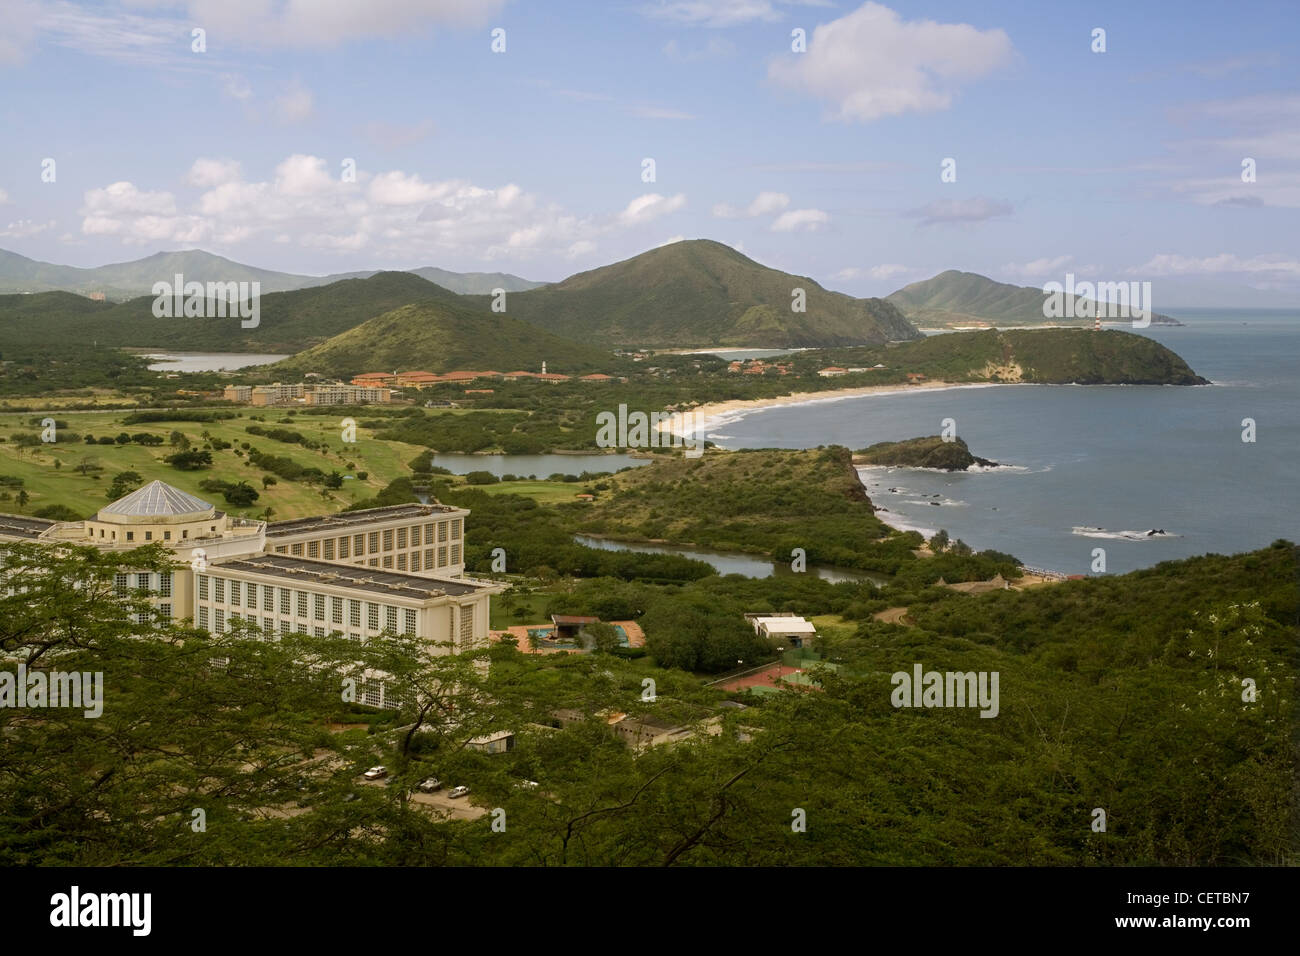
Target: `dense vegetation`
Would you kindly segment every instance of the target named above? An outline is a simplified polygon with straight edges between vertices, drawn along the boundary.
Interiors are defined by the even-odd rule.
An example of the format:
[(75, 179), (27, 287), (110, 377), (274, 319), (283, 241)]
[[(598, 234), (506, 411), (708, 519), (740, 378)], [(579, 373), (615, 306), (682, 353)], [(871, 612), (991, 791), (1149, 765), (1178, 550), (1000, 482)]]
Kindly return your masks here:
[[(473, 654), (429, 657), (395, 635), (363, 644), (297, 635), (266, 642), (241, 627), (216, 639), (166, 621), (140, 624), (147, 607), (112, 590), (120, 556), (15, 546), (0, 564), (0, 595), (13, 583), (32, 589), (0, 600), (0, 651), (35, 666), (101, 671), (110, 690), (101, 719), (85, 719), (79, 710), (0, 709), (0, 863), (21, 864), (357, 865), (1286, 865), (1299, 861), (1292, 809), (1297, 556), (1294, 546), (1281, 542), (1258, 553), (1170, 562), (1136, 574), (975, 597), (929, 588), (911, 611), (915, 626), (877, 623), (851, 597), (858, 588), (799, 576), (765, 581), (716, 578), (684, 586), (644, 615), (688, 636), (713, 628), (690, 619), (693, 607), (808, 610), (817, 602), (842, 608), (845, 625), (827, 625), (816, 655), (800, 661), (820, 689), (743, 697), (746, 708), (718, 709), (725, 696), (685, 673), (610, 653), (539, 658), (505, 645)], [(995, 720), (963, 708), (896, 709), (891, 674), (919, 663), (928, 669), (999, 672), (1001, 700)], [(489, 817), (441, 822), (407, 795), (430, 774), (471, 787), (470, 803), (504, 809), (504, 832)], [(340, 686), (364, 667), (388, 671), (407, 702), (399, 714), (374, 713), (341, 700)], [(672, 726), (717, 730), (639, 752), (611, 735), (606, 716), (612, 709)], [(612, 618), (634, 609), (653, 585), (591, 580), (567, 602), (601, 601)], [(506, 726), (517, 729), (514, 750), (490, 756), (465, 746), (470, 737)], [(362, 785), (360, 771), (376, 762), (389, 765), (395, 786)], [(732, 652), (744, 637), (733, 621), (707, 649)], [(655, 701), (642, 699), (647, 676), (655, 681)], [(1098, 808), (1106, 812), (1105, 832), (1093, 829)], [(141, 551), (131, 565), (157, 563)]]
[(857, 464), (882, 465), (940, 469), (950, 471), (963, 471), (974, 465), (986, 467), (995, 465), (995, 462), (972, 455), (963, 439), (959, 438), (945, 439), (940, 436), (928, 436), (896, 442), (882, 442), (853, 453), (853, 462)]

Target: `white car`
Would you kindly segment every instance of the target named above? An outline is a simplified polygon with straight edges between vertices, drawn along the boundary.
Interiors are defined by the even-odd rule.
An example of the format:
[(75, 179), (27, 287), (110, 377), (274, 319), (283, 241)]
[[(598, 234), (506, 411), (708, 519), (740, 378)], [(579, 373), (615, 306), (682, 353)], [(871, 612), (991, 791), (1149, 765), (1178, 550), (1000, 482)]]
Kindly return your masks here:
[(438, 791), (442, 785), (439, 779), (435, 777), (431, 777), (426, 779), (418, 784), (418, 789), (425, 793), (432, 793)]
[(455, 799), (465, 797), (470, 792), (468, 787), (464, 786), (458, 786), (453, 788), (449, 791), (448, 796), (451, 799)]
[(364, 772), (363, 778), (370, 781), (379, 780), (387, 777), (388, 772), (386, 767), (379, 765), (371, 768)]

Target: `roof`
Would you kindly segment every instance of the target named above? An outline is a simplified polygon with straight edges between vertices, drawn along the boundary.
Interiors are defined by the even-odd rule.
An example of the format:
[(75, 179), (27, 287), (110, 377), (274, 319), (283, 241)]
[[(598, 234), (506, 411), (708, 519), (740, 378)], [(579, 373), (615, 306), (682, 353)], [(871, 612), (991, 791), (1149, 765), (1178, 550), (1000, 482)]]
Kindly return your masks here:
[(800, 617), (760, 617), (755, 619), (755, 623), (764, 627), (768, 630), (783, 633), (816, 633), (816, 628), (813, 624)]
[(437, 578), (352, 565), (274, 554), (263, 554), (251, 557), (210, 563), (209, 568), (213, 571), (229, 570), (259, 574), (306, 583), (356, 589), (370, 593), (421, 601), (444, 596), (460, 596), (492, 589), (495, 585), (445, 578)]
[(444, 505), (409, 503), (343, 512), (329, 515), (307, 517), (274, 522), (267, 526), (266, 535), (268, 540), (314, 531), (333, 532), (371, 523), (411, 517), (430, 517), (464, 513), (463, 510)]
[(4, 514), (0, 514), (0, 537), (18, 537), (35, 539), (55, 524), (54, 520)]
[(210, 503), (159, 480), (154, 480), (135, 491), (111, 503), (100, 510), (99, 514), (133, 517), (178, 517), (211, 512), (214, 506)]
[(551, 619), (554, 625), (559, 626), (576, 626), (597, 623), (601, 620), (598, 617), (563, 615), (552, 615)]

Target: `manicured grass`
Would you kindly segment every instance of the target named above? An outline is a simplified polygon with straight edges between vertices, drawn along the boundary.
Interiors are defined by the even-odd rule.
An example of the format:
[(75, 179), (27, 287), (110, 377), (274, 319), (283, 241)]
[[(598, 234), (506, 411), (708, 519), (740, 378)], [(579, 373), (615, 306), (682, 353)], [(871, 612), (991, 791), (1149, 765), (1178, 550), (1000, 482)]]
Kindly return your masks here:
[(554, 482), (542, 480), (524, 480), (472, 487), (490, 494), (516, 494), (532, 498), (540, 504), (551, 504), (574, 501), (577, 494), (582, 492), (582, 483)]
[[(550, 623), (544, 609), (553, 595), (543, 591), (522, 594), (514, 599), (510, 611), (506, 612), (504, 597), (494, 597), (490, 603), (490, 617), (489, 628), (503, 631), (506, 627)], [(522, 615), (518, 613), (522, 608), (526, 613)]]

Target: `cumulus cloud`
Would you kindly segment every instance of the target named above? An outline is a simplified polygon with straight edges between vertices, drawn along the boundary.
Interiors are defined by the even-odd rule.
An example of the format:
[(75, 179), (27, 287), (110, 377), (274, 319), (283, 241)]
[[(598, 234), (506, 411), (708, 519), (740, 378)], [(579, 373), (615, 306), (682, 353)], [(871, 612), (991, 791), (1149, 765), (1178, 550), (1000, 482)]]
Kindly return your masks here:
[(779, 211), (787, 207), (790, 202), (790, 197), (783, 193), (771, 191), (762, 191), (746, 207), (735, 207), (725, 203), (715, 204), (712, 208), (712, 214), (719, 218), (753, 218)]
[(995, 218), (1010, 215), (1013, 211), (1012, 205), (1006, 201), (981, 198), (936, 200), (918, 209), (909, 211), (906, 215), (919, 219), (922, 225), (957, 224), (967, 224), (983, 222)]
[(0, 237), (11, 238), (26, 238), (54, 228), (56, 224), (56, 220), (50, 220), (46, 222), (38, 222), (31, 220), (18, 220), (9, 223), (5, 229), (0, 231)]
[(647, 16), (676, 23), (716, 28), (730, 27), (756, 21), (775, 22), (782, 18), (781, 6), (827, 6), (826, 0), (658, 0), (642, 8)]
[(511, 183), (488, 188), (462, 179), (429, 180), (406, 170), (358, 171), (354, 181), (344, 181), (339, 169), (317, 156), (297, 154), (286, 157), (266, 180), (251, 179), (232, 161), (205, 157), (193, 162), (185, 181), (197, 194), (183, 201), (171, 192), (150, 190), (126, 181), (86, 191), (82, 209), (82, 235), (114, 236), (124, 243), (211, 243), (224, 247), (256, 240), (353, 254), (361, 252), (409, 263), (414, 257), (443, 258), (450, 254), (489, 260), (507, 255), (518, 259), (562, 249), (569, 258), (591, 254), (601, 236), (638, 227), (684, 207), (685, 195), (646, 194), (605, 215), (578, 216)]
[(370, 37), (403, 36), (435, 25), (470, 26), (484, 23), (504, 8), (505, 0), (368, 0), (364, 4), (351, 0), (318, 0), (290, 2), (279, 0), (189, 0), (187, 8), (191, 21), (205, 25), (225, 43), (245, 43), (261, 46), (308, 47), (333, 47), (350, 40)]
[(769, 78), (781, 86), (826, 101), (830, 118), (842, 121), (868, 121), (909, 112), (929, 112), (949, 108), (960, 84), (984, 76), (1010, 61), (1014, 46), (1001, 29), (980, 30), (968, 24), (943, 24), (930, 20), (904, 21), (896, 11), (871, 1), (846, 16), (815, 28), (805, 53), (791, 54), (769, 64)]
[(649, 193), (636, 198), (629, 202), (618, 218), (622, 225), (633, 225), (645, 223), (685, 207), (686, 199), (684, 194), (677, 194), (671, 197), (665, 197), (656, 193)]
[(788, 211), (778, 216), (769, 229), (776, 232), (814, 231), (829, 221), (829, 216), (825, 211), (810, 208)]

